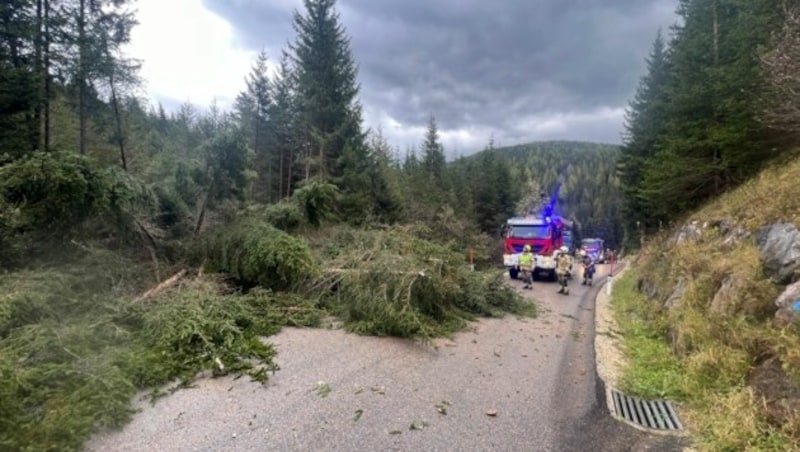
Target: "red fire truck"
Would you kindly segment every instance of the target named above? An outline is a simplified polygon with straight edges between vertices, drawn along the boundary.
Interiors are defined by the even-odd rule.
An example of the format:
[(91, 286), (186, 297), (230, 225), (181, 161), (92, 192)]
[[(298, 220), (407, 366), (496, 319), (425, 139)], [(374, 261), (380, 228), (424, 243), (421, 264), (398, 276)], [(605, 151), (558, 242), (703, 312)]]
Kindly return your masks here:
[(525, 244), (530, 245), (535, 257), (535, 263), (534, 276), (541, 273), (546, 274), (547, 278), (553, 281), (557, 280), (556, 271), (556, 257), (564, 243), (564, 231), (571, 227), (571, 223), (557, 216), (533, 215), (529, 216), (509, 218), (506, 224), (504, 251), (504, 266), (508, 268), (510, 277), (515, 280), (519, 274), (519, 256)]

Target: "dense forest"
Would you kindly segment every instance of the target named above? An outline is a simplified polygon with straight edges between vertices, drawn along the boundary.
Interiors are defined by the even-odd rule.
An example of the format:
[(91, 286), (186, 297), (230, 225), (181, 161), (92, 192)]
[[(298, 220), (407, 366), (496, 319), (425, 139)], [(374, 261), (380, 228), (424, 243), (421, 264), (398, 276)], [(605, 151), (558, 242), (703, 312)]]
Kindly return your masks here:
[[(610, 151), (605, 157), (579, 145), (502, 149), (447, 163), (433, 114), (419, 147), (402, 156), (378, 131), (364, 131), (357, 94), (357, 70), (344, 31), (330, 1), (306, 2), (307, 14), (294, 16), (298, 37), (280, 56), (277, 77), (268, 76), (268, 56), (262, 51), (246, 76), (247, 89), (238, 95), (233, 111), (223, 111), (214, 104), (202, 111), (186, 102), (176, 113), (147, 107), (147, 101), (133, 95), (137, 82), (137, 62), (126, 59), (120, 51), (136, 21), (126, 2), (15, 1), (3, 6), (2, 87), (4, 111), (0, 112), (0, 146), (4, 173), (16, 175), (3, 179), (0, 227), (6, 247), (1, 260), (8, 265), (29, 254), (28, 244), (44, 243), (39, 240), (24, 241), (13, 235), (24, 230), (26, 237), (42, 233), (59, 221), (57, 241), (69, 242), (68, 235), (90, 218), (113, 214), (118, 224), (106, 234), (142, 236), (152, 249), (154, 237), (188, 238), (244, 205), (281, 203), (309, 185), (335, 193), (335, 202), (329, 206), (332, 221), (343, 220), (355, 225), (416, 221), (431, 222), (447, 209), (477, 232), (495, 233), (530, 185), (532, 192), (561, 190), (560, 199), (571, 206), (564, 209), (591, 233), (620, 239), (614, 208), (605, 208), (601, 188), (616, 185), (606, 170), (582, 174), (576, 165), (586, 168), (615, 159)], [(40, 166), (49, 165), (44, 178), (33, 184)], [(90, 176), (94, 185), (71, 179)]]
[(623, 244), (624, 238), (621, 217), (621, 193), (615, 168), (619, 155), (619, 146), (603, 144), (561, 141), (549, 142), (539, 142), (500, 148), (491, 151), (510, 163), (512, 174), (516, 180), (522, 181), (526, 188), (519, 198), (518, 212), (523, 211), (520, 207), (531, 201), (530, 197), (542, 192), (554, 200), (555, 213), (573, 221), (576, 237), (599, 237), (605, 239), (608, 245), (615, 248)]
[[(557, 199), (559, 213), (576, 221), (579, 235), (604, 237), (612, 246), (638, 246), (639, 236), (678, 220), (693, 208), (749, 179), (766, 163), (789, 157), (800, 127), (800, 9), (790, 1), (779, 8), (774, 0), (679, 0), (680, 21), (667, 36), (658, 33), (638, 89), (628, 108), (623, 146), (551, 141), (495, 149), (490, 136), (482, 151), (447, 162), (434, 111), (419, 145), (403, 154), (378, 131), (365, 128), (359, 96), (358, 66), (333, 0), (305, 0), (291, 21), (297, 36), (277, 55), (260, 54), (245, 77), (247, 82), (230, 112), (213, 105), (201, 109), (188, 103), (171, 112), (137, 96), (139, 62), (126, 57), (123, 50), (136, 23), (132, 0), (7, 0), (0, 5), (0, 405), (0, 448), (77, 448), (97, 426), (117, 426), (130, 416), (128, 403), (134, 391), (200, 372), (248, 371), (255, 379), (266, 379), (274, 352), (257, 339), (285, 325), (316, 325), (325, 313), (339, 316), (351, 330), (367, 334), (428, 337), (451, 331), (473, 316), (527, 311), (518, 298), (502, 286), (499, 272), (466, 272), (466, 249), (473, 249), (479, 271), (496, 267), (500, 225), (543, 192)], [(162, 294), (164, 285), (189, 276), (193, 279), (155, 304), (144, 303)], [(267, 70), (274, 57), (278, 73)]]
[(631, 237), (638, 236), (637, 221), (647, 233), (673, 222), (710, 199), (737, 186), (759, 172), (766, 163), (789, 157), (797, 143), (800, 120), (797, 114), (799, 78), (798, 6), (793, 2), (766, 0), (741, 1), (733, 0), (681, 0), (678, 7), (679, 23), (672, 27), (668, 36), (658, 31), (647, 61), (647, 70), (627, 111), (626, 130), (618, 172), (624, 195), (624, 220)]

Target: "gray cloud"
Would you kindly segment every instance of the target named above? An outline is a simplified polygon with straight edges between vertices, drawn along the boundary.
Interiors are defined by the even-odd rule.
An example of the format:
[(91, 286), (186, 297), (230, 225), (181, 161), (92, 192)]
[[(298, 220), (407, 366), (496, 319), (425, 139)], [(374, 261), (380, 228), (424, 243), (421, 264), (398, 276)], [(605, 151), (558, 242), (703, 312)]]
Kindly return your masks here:
[[(445, 146), (457, 153), (466, 154), (482, 148), (492, 134), (497, 144), (513, 144), (539, 139), (571, 139), (618, 142), (622, 127), (622, 111), (633, 94), (644, 67), (644, 61), (659, 26), (665, 30), (677, 19), (674, 12), (678, 0), (445, 0), (339, 0), (336, 7), (351, 39), (352, 52), (360, 68), (361, 97), (367, 126), (381, 125), (389, 139), (401, 147), (420, 142), (429, 114), (434, 114), (441, 129)], [(285, 44), (295, 38), (290, 19), (294, 9), (302, 10), (301, 0), (202, 0), (207, 7), (230, 22), (244, 46), (255, 49), (266, 48), (272, 58), (276, 60)]]

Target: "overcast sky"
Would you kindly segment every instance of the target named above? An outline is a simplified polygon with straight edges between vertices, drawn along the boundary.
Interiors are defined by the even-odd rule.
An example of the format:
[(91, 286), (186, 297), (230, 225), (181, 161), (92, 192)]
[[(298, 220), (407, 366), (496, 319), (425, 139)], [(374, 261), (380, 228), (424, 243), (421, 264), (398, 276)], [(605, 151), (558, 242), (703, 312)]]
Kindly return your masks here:
[[(659, 27), (666, 31), (677, 20), (675, 0), (338, 0), (337, 10), (351, 40), (351, 50), (359, 67), (360, 95), (366, 127), (381, 127), (392, 145), (404, 150), (422, 142), (429, 115), (435, 115), (448, 156), (469, 154), (484, 147), (492, 135), (497, 145), (510, 145), (537, 140), (560, 139), (619, 143), (624, 111), (644, 70), (644, 61)], [(185, 101), (206, 107), (214, 100), (226, 110), (240, 91), (257, 53), (263, 48), (274, 63), (295, 35), (291, 24), (292, 10), (304, 8), (300, 0), (136, 0), (139, 24), (133, 32), (130, 55), (142, 59), (146, 96), (172, 110)]]

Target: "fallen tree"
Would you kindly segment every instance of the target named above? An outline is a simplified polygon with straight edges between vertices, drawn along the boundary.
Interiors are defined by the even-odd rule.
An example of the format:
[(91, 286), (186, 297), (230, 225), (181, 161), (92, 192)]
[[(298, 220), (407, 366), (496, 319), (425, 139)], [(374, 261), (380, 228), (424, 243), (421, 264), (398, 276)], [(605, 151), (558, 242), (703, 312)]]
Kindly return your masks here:
[[(420, 238), (413, 227), (397, 227), (385, 230), (357, 230), (341, 228), (326, 231), (318, 238), (321, 242), (311, 248), (318, 251), (326, 269), (308, 285), (307, 293), (342, 318), (347, 329), (363, 334), (428, 338), (451, 333), (460, 329), (470, 320), (478, 316), (501, 316), (506, 313), (533, 314), (534, 307), (520, 298), (512, 289), (504, 284), (502, 271), (473, 272), (466, 263), (466, 257), (443, 246)], [(334, 255), (325, 256), (328, 251)]]

